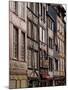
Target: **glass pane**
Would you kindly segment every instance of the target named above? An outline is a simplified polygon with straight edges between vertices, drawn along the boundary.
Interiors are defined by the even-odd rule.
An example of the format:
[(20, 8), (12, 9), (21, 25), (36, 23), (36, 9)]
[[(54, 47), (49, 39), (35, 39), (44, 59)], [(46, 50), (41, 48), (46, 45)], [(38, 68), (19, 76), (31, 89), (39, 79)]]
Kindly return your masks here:
[(15, 26), (14, 28), (13, 35), (13, 52), (14, 58), (17, 58), (18, 56), (18, 30)]
[(45, 31), (43, 29), (43, 41), (45, 44)]
[(54, 31), (54, 23), (52, 21), (52, 31)]
[(31, 68), (31, 50), (28, 50), (27, 55), (28, 60), (27, 63), (29, 68)]
[(36, 69), (37, 67), (37, 58), (38, 56), (36, 52), (34, 52), (34, 63)]
[(32, 25), (30, 21), (28, 21), (28, 27), (27, 32), (29, 37), (31, 37), (31, 25)]
[(38, 43), (34, 42), (34, 49), (37, 50), (38, 50)]
[(37, 41), (38, 39), (38, 31), (37, 26), (33, 25), (33, 27), (34, 39), (35, 40)]
[(34, 6), (32, 2), (31, 1), (30, 6), (30, 8), (33, 12)]
[(25, 2), (22, 2), (21, 5), (21, 16), (24, 20), (25, 18)]
[(21, 32), (21, 58), (23, 62), (25, 58), (25, 36), (23, 32)]
[(43, 21), (45, 24), (45, 7), (43, 7)]
[(38, 9), (39, 10), (38, 6), (39, 8), (39, 4), (37, 3), (35, 3), (35, 14), (38, 15), (38, 11), (39, 13)]
[(42, 28), (40, 26), (40, 41), (42, 41)]
[(18, 14), (18, 3), (19, 2), (15, 1), (15, 13)]

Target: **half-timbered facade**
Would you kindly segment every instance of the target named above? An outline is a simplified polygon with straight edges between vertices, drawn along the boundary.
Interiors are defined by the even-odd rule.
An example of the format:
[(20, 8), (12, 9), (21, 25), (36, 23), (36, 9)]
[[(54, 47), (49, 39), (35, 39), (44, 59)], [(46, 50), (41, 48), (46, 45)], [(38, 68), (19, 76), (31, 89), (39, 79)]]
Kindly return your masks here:
[(66, 62), (65, 57), (66, 59), (65, 49), (66, 47), (64, 43), (66, 42), (65, 33), (65, 25), (66, 25), (64, 20), (65, 14), (65, 10), (61, 4), (57, 5), (58, 4), (51, 4), (32, 2), (14, 1), (10, 1), (9, 4), (9, 88), (16, 88), (33, 87), (41, 87), (63, 85), (65, 85), (65, 81), (66, 70), (65, 66)]

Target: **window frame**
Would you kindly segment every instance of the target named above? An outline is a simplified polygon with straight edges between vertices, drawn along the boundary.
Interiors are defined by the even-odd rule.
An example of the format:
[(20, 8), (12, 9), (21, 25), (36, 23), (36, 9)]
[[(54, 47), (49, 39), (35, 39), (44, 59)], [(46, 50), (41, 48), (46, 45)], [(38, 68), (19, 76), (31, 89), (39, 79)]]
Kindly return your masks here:
[[(45, 36), (45, 30), (43, 29), (44, 28), (40, 26), (40, 32), (41, 30), (40, 35), (40, 42), (44, 43), (44, 45), (46, 41)], [(43, 30), (44, 31), (44, 35), (43, 32)]]
[(15, 3), (15, 14), (18, 15), (18, 1), (13, 2)]
[(50, 36), (49, 39), (49, 48), (53, 49), (53, 40)]
[(22, 18), (25, 22), (25, 2), (22, 2), (21, 5), (21, 20)]
[(42, 13), (43, 17), (43, 21), (45, 24), (45, 7), (43, 5), (43, 15)]
[(31, 55), (32, 53), (31, 49), (28, 48), (27, 51), (28, 62), (27, 64), (28, 68), (32, 68), (33, 67), (32, 62), (32, 54), (31, 57), (30, 55), (31, 60), (30, 61), (28, 56), (29, 56), (29, 52), (28, 51), (30, 51), (31, 53)]
[(58, 71), (58, 61), (55, 57), (55, 70)]
[[(37, 33), (38, 35), (38, 26), (28, 18), (28, 21), (26, 22), (29, 22), (28, 25), (27, 23), (27, 27), (29, 28), (29, 24), (28, 26), (29, 23), (31, 24), (30, 26), (32, 27), (30, 27), (31, 31), (31, 35), (29, 37), (28, 33), (30, 30), (28, 29), (27, 32), (27, 36), (37, 42), (38, 42), (39, 39)], [(37, 31), (35, 32), (34, 31), (34, 25)], [(36, 33), (36, 37), (35, 38), (34, 35)], [(35, 39), (36, 38), (36, 41)]]
[[(40, 66), (41, 68), (45, 68), (44, 62), (45, 62), (46, 59), (46, 52), (44, 50), (40, 50), (40, 59), (41, 61), (40, 61)], [(43, 62), (41, 63), (41, 62)], [(41, 65), (42, 64), (42, 65)]]
[(35, 3), (34, 6), (35, 6), (35, 10), (34, 11), (37, 16), (39, 15), (39, 3)]
[[(31, 51), (31, 64), (30, 63), (31, 66), (29, 68), (29, 60), (28, 63), (28, 68), (31, 69), (38, 69), (38, 55), (38, 51), (35, 50), (31, 48), (29, 48), (27, 49)], [(35, 60), (32, 60), (34, 57), (34, 53), (36, 53), (37, 55), (37, 59), (36, 63), (37, 63), (35, 68)]]
[[(23, 51), (24, 55), (22, 56), (21, 57), (21, 61), (24, 62), (25, 62), (25, 33), (22, 31), (21, 30), (21, 35), (23, 35), (24, 39), (24, 49), (23, 47), (24, 51), (24, 53)], [(21, 45), (22, 46), (22, 42)], [(22, 47), (21, 48), (22, 51)], [(23, 56), (24, 58), (22, 58)], [(22, 52), (21, 53), (22, 55)]]
[(40, 14), (41, 18), (41, 22), (42, 20), (44, 24), (46, 20), (45, 16), (47, 14), (45, 13), (46, 11), (46, 7), (42, 5), (44, 4), (40, 3), (40, 5), (41, 9), (40, 7), (41, 11)]
[(50, 56), (49, 59), (49, 71), (53, 71), (53, 60)]
[(54, 31), (54, 26), (55, 24), (53, 19), (49, 16), (48, 17), (48, 28), (52, 31)]
[[(13, 58), (16, 60), (18, 60), (18, 29), (17, 27), (13, 25)], [(17, 55), (15, 56), (14, 46), (15, 48), (15, 45), (16, 47), (15, 42), (17, 43), (17, 50), (16, 51)], [(14, 30), (16, 30), (17, 32), (17, 41), (15, 41), (16, 37), (15, 34), (16, 34)]]

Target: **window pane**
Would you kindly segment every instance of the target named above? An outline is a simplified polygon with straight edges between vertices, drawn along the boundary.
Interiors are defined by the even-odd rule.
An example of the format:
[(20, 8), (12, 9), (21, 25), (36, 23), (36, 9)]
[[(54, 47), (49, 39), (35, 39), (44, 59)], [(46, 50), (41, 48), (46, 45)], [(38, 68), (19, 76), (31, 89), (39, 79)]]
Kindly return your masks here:
[(21, 16), (24, 20), (25, 18), (25, 2), (22, 2), (21, 5)]
[(45, 44), (45, 31), (43, 29), (43, 41)]
[(42, 41), (42, 28), (40, 26), (40, 41)]
[(25, 36), (23, 32), (21, 32), (21, 58), (23, 62), (25, 59)]
[(33, 12), (34, 9), (34, 6), (32, 2), (30, 4), (30, 8)]
[(54, 23), (52, 21), (52, 31), (54, 31)]
[(18, 3), (19, 2), (15, 1), (15, 13), (18, 14)]
[(29, 68), (31, 68), (31, 50), (28, 49), (27, 54), (28, 61), (27, 62)]
[(36, 69), (37, 67), (37, 56), (38, 58), (37, 52), (34, 52), (34, 65)]
[(38, 12), (39, 8), (39, 4), (37, 3), (35, 3), (35, 14), (38, 15), (39, 11)]
[(43, 53), (44, 52), (40, 51), (40, 67), (44, 66), (43, 65)]
[(13, 34), (13, 54), (14, 58), (17, 58), (18, 56), (18, 30), (14, 25), (13, 29), (14, 27)]
[(58, 70), (58, 61), (59, 60), (55, 59), (55, 69)]
[(34, 40), (38, 41), (38, 31), (37, 26), (33, 25), (33, 28)]
[(32, 28), (31, 24), (32, 25), (30, 21), (28, 21), (28, 27), (27, 32), (29, 37), (31, 37), (31, 26)]
[(42, 12), (42, 2), (41, 5), (41, 17), (43, 13)]
[(45, 24), (45, 7), (43, 7), (43, 21)]
[(37, 50), (38, 50), (38, 43), (34, 42), (34, 49)]
[(50, 57), (49, 59), (49, 70), (52, 71), (53, 69), (52, 59)]
[(48, 28), (50, 28), (50, 18), (48, 16)]
[(52, 45), (52, 40), (49, 36), (49, 48), (53, 48), (52, 47), (53, 43)]

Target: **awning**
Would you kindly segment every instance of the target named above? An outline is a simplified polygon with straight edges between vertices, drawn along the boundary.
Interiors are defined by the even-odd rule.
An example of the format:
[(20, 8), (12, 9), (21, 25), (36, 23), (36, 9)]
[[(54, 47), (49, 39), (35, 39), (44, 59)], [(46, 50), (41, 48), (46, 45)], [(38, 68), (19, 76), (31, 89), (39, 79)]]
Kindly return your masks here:
[(49, 74), (45, 72), (46, 73), (41, 73), (42, 78), (50, 80), (54, 78), (52, 76), (51, 78)]

